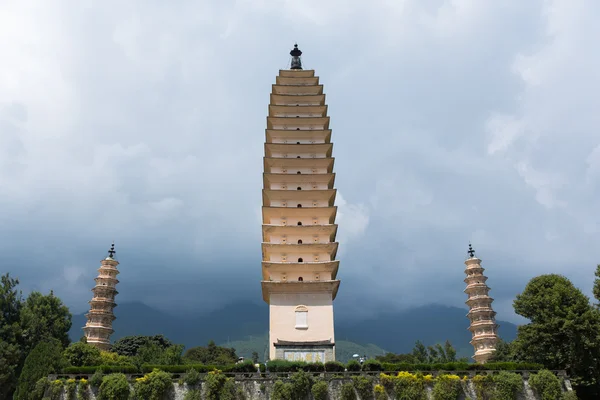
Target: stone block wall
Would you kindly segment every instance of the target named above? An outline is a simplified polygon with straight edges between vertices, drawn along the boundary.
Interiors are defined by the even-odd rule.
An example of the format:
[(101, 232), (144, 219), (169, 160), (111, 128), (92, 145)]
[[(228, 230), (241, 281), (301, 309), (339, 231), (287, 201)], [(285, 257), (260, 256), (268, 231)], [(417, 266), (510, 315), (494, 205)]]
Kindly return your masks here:
[[(279, 380), (286, 381), (286, 377), (280, 376), (261, 377), (257, 376), (252, 378), (246, 377), (234, 377), (236, 387), (240, 389), (236, 400), (266, 400), (272, 398), (275, 382)], [(328, 377), (324, 374), (314, 374), (327, 381), (328, 385), (328, 393), (327, 400), (344, 400), (341, 394), (343, 385), (348, 382), (353, 383), (351, 377), (343, 377), (339, 374), (335, 377)], [(174, 381), (172, 389), (165, 396), (163, 400), (184, 400), (187, 393), (192, 389), (200, 390), (203, 399), (207, 398), (205, 383), (198, 384), (195, 388), (191, 388), (180, 381)], [(475, 388), (471, 379), (461, 380), (461, 392), (456, 400), (477, 400)], [(523, 376), (524, 390), (516, 396), (514, 400), (540, 400), (529, 385), (527, 374)], [(87, 392), (89, 400), (97, 400), (98, 392), (96, 388), (89, 388)], [(563, 377), (562, 382), (562, 391), (567, 392), (572, 391), (569, 380)], [(427, 384), (426, 391), (428, 400), (433, 400), (433, 384)], [(381, 398), (374, 396), (368, 399), (361, 398), (359, 392), (355, 390), (356, 400), (372, 400)], [(64, 390), (60, 397), (51, 400), (69, 400)], [(373, 386), (380, 383), (378, 376), (373, 376)], [(387, 400), (394, 400), (395, 396), (391, 393), (387, 393)], [(311, 394), (305, 400), (315, 400)], [(58, 377), (52, 375), (49, 379), (53, 380)], [(132, 394), (134, 385), (130, 385)], [(51, 398), (48, 391), (46, 397)]]

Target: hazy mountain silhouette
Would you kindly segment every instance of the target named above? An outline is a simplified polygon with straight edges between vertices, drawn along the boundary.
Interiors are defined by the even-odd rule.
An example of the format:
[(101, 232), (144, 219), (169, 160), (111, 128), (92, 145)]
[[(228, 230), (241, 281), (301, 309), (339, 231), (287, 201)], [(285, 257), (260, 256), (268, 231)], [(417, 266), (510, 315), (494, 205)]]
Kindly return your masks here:
[[(163, 334), (173, 342), (183, 344), (188, 348), (206, 344), (210, 339), (222, 345), (232, 341), (237, 347), (250, 349), (259, 346), (244, 342), (260, 343), (255, 338), (265, 336), (269, 326), (267, 305), (239, 301), (203, 315), (191, 316), (185, 318), (168, 314), (141, 303), (121, 303), (115, 310), (116, 319), (113, 326), (115, 331), (112, 337), (113, 341), (123, 336)], [(433, 304), (402, 311), (388, 312), (359, 320), (336, 319), (336, 341), (352, 342), (361, 346), (375, 345), (368, 348), (378, 352), (382, 349), (396, 353), (410, 352), (417, 340), (421, 340), (426, 346), (450, 340), (461, 356), (468, 356), (472, 354), (466, 309)], [(508, 322), (498, 321), (500, 325), (499, 335), (508, 342), (516, 337), (516, 325)], [(72, 340), (78, 340), (82, 335), (81, 327), (85, 324), (84, 314), (73, 315), (73, 324), (70, 334)], [(264, 351), (258, 351), (261, 356)]]

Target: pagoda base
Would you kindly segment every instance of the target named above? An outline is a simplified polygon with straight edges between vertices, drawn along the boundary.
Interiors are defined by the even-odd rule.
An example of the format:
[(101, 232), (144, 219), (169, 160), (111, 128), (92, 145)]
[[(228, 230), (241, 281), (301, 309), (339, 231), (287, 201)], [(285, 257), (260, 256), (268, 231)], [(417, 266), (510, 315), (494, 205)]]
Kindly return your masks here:
[(335, 344), (329, 340), (300, 342), (284, 341), (278, 339), (273, 344), (275, 348), (275, 358), (290, 361), (319, 362), (324, 363), (330, 361), (335, 361), (335, 352), (334, 350)]

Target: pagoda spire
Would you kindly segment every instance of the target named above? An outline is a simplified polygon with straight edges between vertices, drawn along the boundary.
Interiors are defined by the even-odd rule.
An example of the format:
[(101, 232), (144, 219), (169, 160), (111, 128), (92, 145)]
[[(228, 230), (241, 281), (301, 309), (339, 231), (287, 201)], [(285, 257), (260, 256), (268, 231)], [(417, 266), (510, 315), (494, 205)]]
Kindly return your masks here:
[(290, 55), (292, 56), (291, 67), (292, 70), (297, 69), (302, 70), (302, 64), (300, 56), (302, 55), (302, 51), (298, 49), (298, 45), (296, 44), (295, 43), (294, 48), (294, 49), (290, 51)]
[(323, 86), (313, 70), (303, 70), (300, 59), (301, 53), (296, 44), (291, 52), (292, 60), (290, 69), (280, 70), (272, 89), (265, 133), (262, 223), (262, 299), (269, 304), (269, 359), (300, 360), (310, 362), (335, 361), (334, 315), (333, 304), (339, 288), (337, 252), (338, 248), (334, 181), (335, 181), (332, 135)]
[(484, 269), (481, 265), (481, 260), (475, 256), (475, 251), (469, 242), (468, 258), (465, 262), (466, 267), (465, 271), (466, 277), (464, 281), (467, 285), (464, 292), (469, 296), (466, 302), (469, 308), (469, 312), (467, 315), (470, 321), (469, 329), (472, 335), (471, 343), (474, 348), (474, 355), (472, 358), (478, 363), (482, 364), (488, 361), (489, 359), (496, 350), (496, 345), (498, 341), (498, 336), (497, 332), (498, 326), (495, 320), (495, 313), (492, 308), (493, 299), (488, 295), (490, 288), (486, 285), (487, 277), (483, 275)]
[(119, 282), (116, 277), (119, 273), (117, 267), (119, 264), (115, 257), (116, 252), (114, 242), (108, 251), (108, 256), (101, 261), (101, 265), (98, 271), (98, 275), (95, 279), (96, 284), (92, 290), (93, 296), (90, 302), (90, 311), (86, 315), (87, 321), (83, 329), (87, 342), (102, 350), (108, 350), (110, 347), (110, 335), (114, 332), (112, 328), (112, 322), (116, 319), (112, 310), (116, 307), (115, 298), (118, 293), (116, 290), (116, 286)]

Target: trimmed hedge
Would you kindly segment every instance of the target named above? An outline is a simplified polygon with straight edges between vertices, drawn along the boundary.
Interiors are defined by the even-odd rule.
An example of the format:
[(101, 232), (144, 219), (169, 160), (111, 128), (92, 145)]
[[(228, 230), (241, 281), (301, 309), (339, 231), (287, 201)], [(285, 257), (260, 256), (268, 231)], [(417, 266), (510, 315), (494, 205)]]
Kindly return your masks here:
[(166, 372), (175, 373), (185, 373), (192, 369), (193, 369), (200, 373), (207, 373), (215, 370), (219, 370), (225, 373), (253, 373), (257, 372), (255, 365), (250, 361), (245, 361), (247, 362), (224, 366), (218, 366), (198, 364), (168, 365), (154, 365), (146, 364), (142, 365), (141, 369), (143, 373), (152, 372), (155, 368)]
[(92, 366), (72, 367), (68, 367), (63, 369), (62, 374), (93, 374), (99, 370), (104, 374), (117, 373), (121, 373), (128, 374), (137, 373), (140, 371), (134, 366), (115, 366), (102, 365), (98, 366)]
[[(302, 371), (309, 372), (342, 372), (346, 369), (352, 372), (364, 371), (373, 372), (382, 372), (420, 371), (424, 372), (435, 371), (474, 371), (487, 370), (508, 371), (521, 370), (538, 371), (544, 368), (541, 364), (505, 362), (495, 362), (484, 364), (472, 364), (461, 362), (428, 364), (390, 363), (381, 363), (375, 360), (367, 360), (362, 366), (353, 359), (345, 366), (340, 362), (314, 363), (309, 363), (298, 361), (273, 360), (266, 363), (268, 371), (281, 373)], [(200, 373), (205, 373), (215, 370), (219, 370), (225, 373), (253, 373), (257, 372), (254, 364), (250, 361), (224, 366), (196, 364), (170, 365), (161, 365), (145, 364), (139, 369), (133, 366), (114, 366), (109, 365), (78, 367), (68, 367), (63, 370), (63, 374), (92, 374), (99, 370), (104, 374), (115, 373), (133, 374), (138, 373), (148, 373), (156, 369), (172, 373), (187, 373), (191, 368)], [(265, 365), (260, 363), (260, 371), (265, 372)]]
[(340, 362), (333, 361), (329, 361), (324, 364), (325, 371), (328, 372), (344, 372), (345, 368), (344, 364)]
[[(381, 364), (383, 371), (390, 372), (413, 371), (421, 371), (425, 372), (434, 371), (478, 371), (489, 370), (506, 371), (523, 370), (538, 371), (544, 368), (541, 364), (527, 363), (499, 362), (495, 362), (483, 364), (471, 364), (460, 362), (454, 362), (452, 363), (418, 364), (400, 363), (396, 364), (388, 363)], [(364, 364), (362, 370), (366, 370)], [(369, 369), (372, 371), (377, 371), (374, 369)]]
[(275, 360), (267, 362), (267, 368), (269, 372), (296, 372), (300, 371), (311, 372), (324, 372), (325, 368), (324, 364), (320, 363), (308, 363), (300, 361)]

